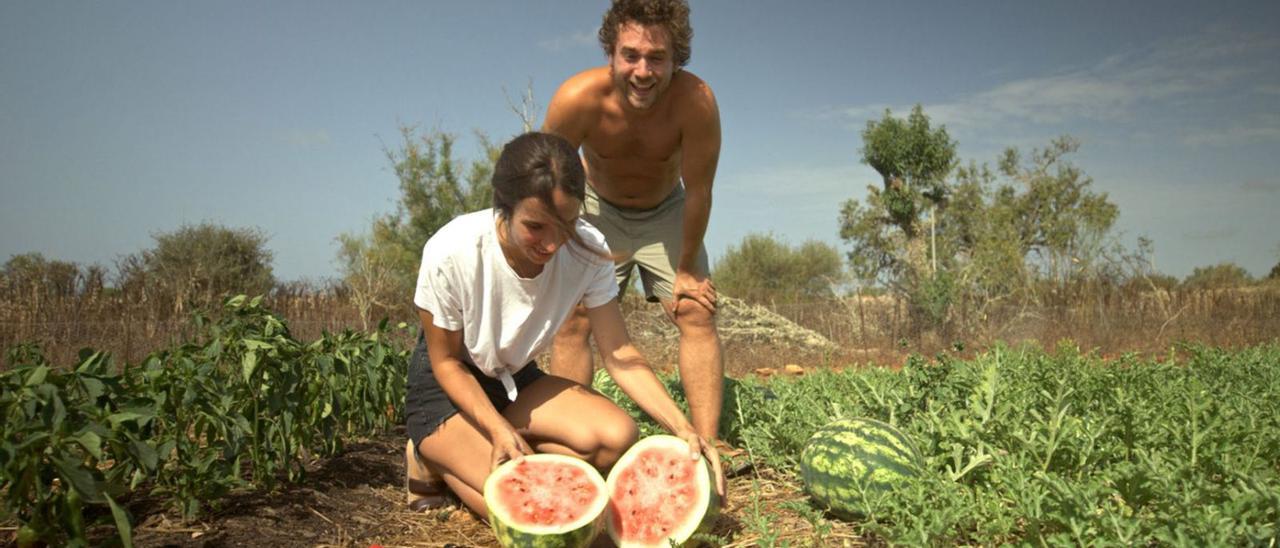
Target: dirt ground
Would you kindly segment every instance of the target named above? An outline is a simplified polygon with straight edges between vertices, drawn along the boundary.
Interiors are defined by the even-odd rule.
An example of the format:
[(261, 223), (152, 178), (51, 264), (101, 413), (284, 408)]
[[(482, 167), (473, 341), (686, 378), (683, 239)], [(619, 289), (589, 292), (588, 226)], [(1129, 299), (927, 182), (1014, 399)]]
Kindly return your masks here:
[[(497, 546), (489, 527), (465, 509), (454, 507), (421, 514), (407, 511), (402, 483), (402, 437), (394, 434), (351, 444), (345, 452), (331, 459), (315, 462), (307, 481), (269, 493), (243, 493), (228, 498), (220, 509), (193, 523), (183, 523), (175, 512), (149, 507), (146, 500), (129, 505), (136, 522), (133, 540), (140, 547), (320, 546), (369, 547), (430, 547)], [(712, 533), (725, 546), (755, 546), (767, 536), (778, 542), (786, 540), (793, 545), (862, 545), (866, 543), (850, 525), (832, 521), (832, 530), (816, 533), (810, 521), (790, 506), (806, 499), (792, 478), (780, 477), (768, 469), (752, 469), (728, 482), (729, 507), (719, 516)]]

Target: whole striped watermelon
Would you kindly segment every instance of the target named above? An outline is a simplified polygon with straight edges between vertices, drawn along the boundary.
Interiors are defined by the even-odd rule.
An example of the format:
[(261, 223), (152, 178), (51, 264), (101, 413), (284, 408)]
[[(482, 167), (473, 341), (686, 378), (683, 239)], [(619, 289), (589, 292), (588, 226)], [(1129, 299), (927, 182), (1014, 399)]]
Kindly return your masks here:
[(894, 427), (877, 420), (866, 418), (854, 418), (833, 421), (819, 429), (807, 442), (800, 459), (801, 470), (806, 492), (834, 515), (845, 518), (854, 518), (861, 515), (866, 496), (872, 496), (886, 492), (916, 477), (923, 467), (919, 453), (909, 439)]
[(597, 470), (581, 459), (556, 454), (535, 454), (506, 462), (493, 471), (486, 480), (483, 495), (489, 514), (489, 520), (500, 546), (507, 547), (587, 547), (597, 537), (602, 528), (608, 497), (604, 480)]

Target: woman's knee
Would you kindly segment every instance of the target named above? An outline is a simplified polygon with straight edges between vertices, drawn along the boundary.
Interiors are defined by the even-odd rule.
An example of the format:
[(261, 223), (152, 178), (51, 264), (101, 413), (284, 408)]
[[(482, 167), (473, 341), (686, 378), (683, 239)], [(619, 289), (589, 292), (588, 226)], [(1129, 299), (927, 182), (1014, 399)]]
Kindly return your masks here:
[(638, 440), (639, 430), (634, 420), (624, 412), (619, 409), (616, 416), (602, 422), (596, 429), (597, 448), (595, 452), (592, 464), (600, 468), (608, 468), (620, 458), (622, 454)]

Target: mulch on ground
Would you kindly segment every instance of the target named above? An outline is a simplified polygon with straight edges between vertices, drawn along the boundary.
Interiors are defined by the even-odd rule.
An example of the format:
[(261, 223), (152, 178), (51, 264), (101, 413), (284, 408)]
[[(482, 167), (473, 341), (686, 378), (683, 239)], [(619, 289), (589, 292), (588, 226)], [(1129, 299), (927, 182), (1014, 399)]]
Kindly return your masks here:
[[(273, 492), (244, 492), (228, 497), (218, 509), (191, 523), (185, 523), (172, 511), (140, 505), (131, 506), (136, 521), (134, 543), (140, 547), (321, 546), (367, 547), (373, 545), (392, 547), (498, 546), (488, 526), (464, 508), (452, 507), (421, 513), (407, 511), (402, 483), (403, 438), (394, 434), (353, 443), (339, 456), (315, 462), (303, 484), (286, 486)], [(721, 513), (712, 532), (718, 543), (728, 546), (755, 546), (765, 540), (803, 545), (844, 545), (865, 545), (853, 526), (832, 520), (830, 530), (817, 537), (810, 521), (789, 506), (808, 499), (800, 492), (797, 480), (760, 467), (728, 481), (728, 509)]]

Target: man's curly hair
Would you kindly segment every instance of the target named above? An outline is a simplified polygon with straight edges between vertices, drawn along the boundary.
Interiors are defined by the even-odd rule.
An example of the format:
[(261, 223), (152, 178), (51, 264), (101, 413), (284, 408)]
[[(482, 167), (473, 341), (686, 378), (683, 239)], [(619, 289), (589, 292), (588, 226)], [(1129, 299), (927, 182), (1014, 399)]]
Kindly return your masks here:
[(690, 8), (685, 0), (614, 0), (611, 7), (604, 16), (598, 35), (599, 41), (607, 56), (612, 56), (615, 50), (618, 33), (622, 25), (633, 22), (645, 25), (659, 25), (665, 28), (671, 38), (674, 64), (678, 68), (685, 67), (691, 56), (691, 44), (693, 33), (689, 18)]

